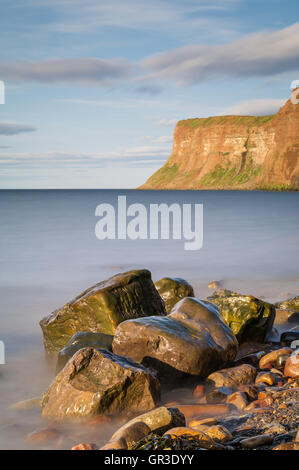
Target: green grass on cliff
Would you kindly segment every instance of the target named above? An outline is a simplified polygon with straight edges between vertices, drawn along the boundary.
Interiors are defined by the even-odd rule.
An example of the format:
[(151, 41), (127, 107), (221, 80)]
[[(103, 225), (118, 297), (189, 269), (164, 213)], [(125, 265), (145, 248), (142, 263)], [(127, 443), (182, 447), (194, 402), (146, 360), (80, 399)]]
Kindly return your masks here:
[(147, 182), (147, 184), (149, 184), (153, 186), (154, 187), (159, 185), (159, 183), (167, 184), (171, 182), (177, 175), (179, 170), (179, 166), (175, 163), (172, 165), (168, 162), (158, 170), (151, 176)]
[(213, 125), (231, 124), (236, 125), (245, 125), (249, 127), (261, 126), (271, 121), (276, 115), (258, 116), (235, 116), (231, 115), (229, 116), (220, 116), (204, 118), (195, 118), (179, 121), (177, 125), (182, 126), (180, 125), (191, 127), (191, 128), (206, 127)]
[(242, 172), (238, 172), (237, 168), (229, 162), (224, 166), (218, 165), (211, 171), (206, 175), (199, 181), (199, 186), (210, 187), (221, 186), (225, 187), (242, 185), (257, 177), (260, 173), (263, 167), (255, 165), (251, 161), (247, 163)]

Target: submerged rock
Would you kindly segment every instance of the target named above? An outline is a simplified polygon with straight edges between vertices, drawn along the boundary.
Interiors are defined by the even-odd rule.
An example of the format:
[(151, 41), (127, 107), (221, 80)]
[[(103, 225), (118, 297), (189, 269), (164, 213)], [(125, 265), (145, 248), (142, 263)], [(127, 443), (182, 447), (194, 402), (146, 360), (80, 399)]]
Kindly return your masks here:
[(91, 348), (85, 348), (78, 351), (54, 380), (42, 398), (42, 416), (59, 420), (67, 418), (84, 418), (99, 414), (115, 415), (140, 413), (154, 408), (160, 399), (160, 385), (158, 381), (148, 370), (126, 358), (118, 356), (108, 351)]
[(87, 289), (73, 300), (40, 321), (40, 325), (43, 332), (45, 349), (48, 355), (55, 354), (64, 347), (76, 332), (83, 331), (99, 332), (113, 335), (118, 324), (127, 319), (155, 315), (166, 315), (163, 301), (159, 295), (151, 279), (151, 273), (147, 270), (137, 270), (116, 275)]
[(216, 307), (194, 298), (187, 297), (176, 304), (171, 314), (165, 317), (150, 317), (128, 320), (120, 324), (116, 330), (113, 342), (113, 351), (118, 354), (130, 357), (134, 360), (156, 371), (161, 380), (168, 383), (185, 375), (201, 376), (205, 377), (212, 371), (220, 367), (226, 362), (234, 359), (237, 351), (237, 341), (230, 329), (221, 319)]
[(229, 327), (230, 327), (240, 343), (248, 341), (256, 341), (263, 342), (267, 335), (271, 331), (275, 317), (275, 307), (271, 304), (250, 295), (244, 295), (223, 289), (216, 290), (208, 300), (218, 306), (220, 314)]
[(163, 300), (164, 300), (165, 306), (167, 313), (170, 313), (175, 304), (185, 297), (194, 297), (194, 293), (193, 288), (188, 282), (183, 279), (179, 278), (175, 278), (165, 277), (155, 283), (155, 286)]
[(79, 350), (85, 347), (92, 347), (96, 349), (105, 349), (112, 352), (112, 346), (113, 336), (102, 333), (84, 332), (77, 332), (75, 334), (61, 351), (59, 351), (56, 369), (57, 374), (65, 365), (72, 356)]

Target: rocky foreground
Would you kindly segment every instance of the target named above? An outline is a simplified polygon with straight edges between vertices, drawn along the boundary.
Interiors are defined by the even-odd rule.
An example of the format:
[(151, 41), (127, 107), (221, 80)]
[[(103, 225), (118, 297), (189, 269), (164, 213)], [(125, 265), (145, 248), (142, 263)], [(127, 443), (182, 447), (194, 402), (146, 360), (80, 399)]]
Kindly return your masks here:
[[(168, 449), (173, 450), (200, 449), (219, 450), (264, 449), (299, 450), (299, 296), (273, 305), (249, 295), (245, 295), (218, 288), (209, 298), (202, 300), (195, 298), (193, 288), (184, 280), (177, 278), (164, 278), (154, 285), (149, 270), (140, 270), (117, 275), (92, 287), (41, 321), (46, 354), (52, 368), (55, 363), (56, 374), (49, 387), (38, 402), (45, 425), (44, 429), (37, 429), (27, 436), (27, 442), (34, 447), (71, 448), (75, 450), (121, 449), (144, 450)], [(270, 341), (273, 330), (280, 322), (284, 322), (284, 331), (279, 341)], [(37, 404), (33, 401), (14, 406), (20, 409)]]

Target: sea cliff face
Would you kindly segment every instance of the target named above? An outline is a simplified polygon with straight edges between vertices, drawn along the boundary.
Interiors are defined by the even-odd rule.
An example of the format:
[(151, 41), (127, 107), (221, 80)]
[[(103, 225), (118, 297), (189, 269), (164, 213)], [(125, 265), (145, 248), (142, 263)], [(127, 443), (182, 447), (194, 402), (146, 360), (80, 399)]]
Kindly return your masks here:
[(253, 116), (222, 116), (179, 121), (176, 126), (174, 134), (174, 142), (172, 154), (163, 166), (155, 173), (147, 181), (140, 189), (242, 189), (246, 190), (261, 189), (278, 190), (299, 189), (299, 106), (288, 101), (275, 115), (257, 117)]

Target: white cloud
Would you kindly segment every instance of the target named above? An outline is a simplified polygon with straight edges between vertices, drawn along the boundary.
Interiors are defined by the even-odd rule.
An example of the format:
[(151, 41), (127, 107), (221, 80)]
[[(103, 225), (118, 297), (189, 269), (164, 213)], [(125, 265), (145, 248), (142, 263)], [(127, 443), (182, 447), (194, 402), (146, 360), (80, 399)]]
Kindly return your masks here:
[(244, 101), (240, 102), (227, 109), (220, 114), (231, 115), (229, 114), (236, 115), (268, 115), (277, 113), (280, 107), (284, 105), (286, 100), (284, 99), (257, 99), (253, 100)]
[(157, 120), (156, 123), (157, 126), (175, 126), (177, 122), (177, 120), (173, 119), (159, 119), (161, 120)]

